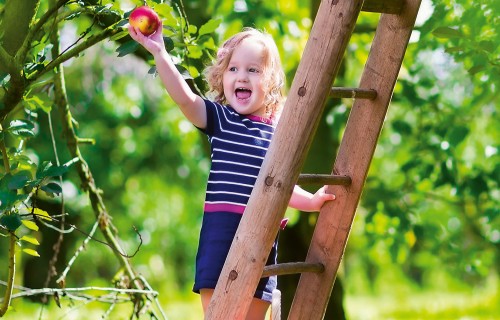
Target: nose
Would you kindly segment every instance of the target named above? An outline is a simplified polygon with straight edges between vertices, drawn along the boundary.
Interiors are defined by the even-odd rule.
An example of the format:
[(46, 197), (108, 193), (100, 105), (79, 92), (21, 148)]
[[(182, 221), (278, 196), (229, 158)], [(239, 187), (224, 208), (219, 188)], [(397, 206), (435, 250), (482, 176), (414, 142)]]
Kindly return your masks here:
[(248, 82), (248, 74), (244, 71), (239, 71), (237, 77), (237, 81), (240, 82), (246, 82), (244, 83)]

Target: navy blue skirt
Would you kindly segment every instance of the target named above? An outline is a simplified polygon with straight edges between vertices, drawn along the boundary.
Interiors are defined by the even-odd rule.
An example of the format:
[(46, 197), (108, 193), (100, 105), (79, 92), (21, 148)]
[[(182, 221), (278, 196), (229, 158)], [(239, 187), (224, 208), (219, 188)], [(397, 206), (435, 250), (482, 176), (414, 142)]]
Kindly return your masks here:
[[(203, 218), (196, 261), (196, 266), (195, 283), (192, 290), (198, 294), (200, 289), (215, 289), (219, 277), (240, 221), (242, 216), (241, 214), (222, 212), (205, 212)], [(272, 299), (272, 291), (277, 287), (277, 276), (270, 276), (272, 277), (262, 278), (257, 287), (254, 297), (270, 302)], [(267, 261), (266, 265), (277, 264), (277, 238), (274, 243)]]

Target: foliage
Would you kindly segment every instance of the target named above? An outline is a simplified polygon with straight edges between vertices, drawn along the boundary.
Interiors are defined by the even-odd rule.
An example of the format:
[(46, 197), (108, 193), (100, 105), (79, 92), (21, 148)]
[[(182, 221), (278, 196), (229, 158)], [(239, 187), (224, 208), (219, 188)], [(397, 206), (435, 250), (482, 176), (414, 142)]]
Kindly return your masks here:
[[(50, 229), (38, 230), (41, 225), (61, 232), (53, 257), (41, 257), (50, 262), (45, 287), (56, 273), (51, 271), (54, 267), (61, 249), (63, 233), (68, 226), (73, 230), (82, 230), (66, 221), (67, 216), (63, 194), (64, 185), (69, 186), (82, 185), (77, 193), (88, 196), (88, 200), (94, 214), (94, 224), (98, 225), (105, 240), (98, 240), (113, 251), (122, 269), (122, 275), (115, 280), (123, 288), (149, 289), (149, 285), (143, 277), (140, 281), (128, 260), (129, 256), (117, 241), (117, 233), (104, 202), (106, 197), (95, 183), (97, 176), (92, 173), (82, 153), (82, 146), (95, 143), (95, 138), (80, 138), (80, 128), (70, 108), (76, 103), (65, 82), (63, 63), (71, 64), (74, 59), (92, 51), (92, 47), (106, 39), (121, 43), (117, 49), (120, 57), (138, 50), (138, 46), (128, 36), (125, 26), (129, 12), (143, 1), (137, 1), (124, 4), (112, 0), (92, 1), (1, 1), (0, 6), (1, 23), (0, 42), (0, 120), (2, 124), (0, 142), (4, 167), (1, 171), (0, 190), (1, 210), (0, 221), (2, 229), (10, 238), (8, 283), (0, 314), (5, 314), (10, 303), (15, 273), (15, 244), (18, 240), (35, 245), (40, 245), (39, 236), (32, 236), (19, 229), (22, 224), (33, 232), (41, 231), (45, 235)], [(199, 75), (198, 70), (191, 68), (189, 62), (208, 56), (215, 47), (211, 34), (218, 25), (218, 21), (212, 20), (198, 28), (189, 24), (179, 7), (162, 2), (147, 1), (158, 13), (163, 20), (166, 31), (165, 42), (168, 49), (188, 78), (190, 72)], [(145, 291), (139, 291), (129, 299), (134, 304), (134, 315), (138, 317), (143, 308), (149, 308), (144, 299), (155, 299)], [(44, 203), (59, 203), (61, 211), (54, 212), (41, 209)], [(64, 287), (66, 282), (65, 276), (73, 263), (72, 259), (58, 280), (59, 285)], [(53, 123), (51, 114), (54, 108), (60, 113), (60, 122)], [(28, 247), (22, 250), (32, 256), (40, 257), (38, 252)], [(63, 140), (58, 140), (53, 129), (59, 129), (63, 134)], [(74, 218), (79, 216), (78, 207), (70, 206)], [(69, 172), (69, 165), (77, 163), (76, 170)], [(65, 144), (67, 152), (58, 151), (58, 147)], [(34, 277), (41, 278), (43, 269), (39, 269)], [(87, 235), (87, 241), (94, 238), (93, 231)], [(131, 127), (124, 125), (120, 129), (124, 132)], [(89, 212), (81, 209), (82, 219)], [(149, 61), (147, 54), (137, 52)], [(43, 136), (41, 143), (32, 142)], [(55, 158), (56, 165), (52, 164), (49, 158)], [(68, 176), (68, 181), (61, 180), (63, 175)], [(68, 161), (62, 165), (58, 163), (62, 161)], [(78, 256), (80, 248), (73, 257)], [(143, 240), (139, 233), (141, 244)]]
[(433, 270), (444, 269), (473, 285), (484, 285), (489, 274), (498, 271), (500, 237), (499, 192), (500, 171), (499, 160), (500, 134), (496, 128), (500, 126), (497, 107), (499, 80), (498, 64), (499, 50), (491, 44), (500, 41), (498, 14), (500, 8), (495, 1), (472, 3), (465, 1), (436, 1), (430, 18), (418, 28), (419, 40), (410, 45), (402, 74), (396, 88), (391, 109), (374, 158), (363, 199), (362, 223), (354, 227), (356, 234), (364, 234), (363, 242), (353, 240), (350, 249), (358, 252), (351, 262), (360, 259), (368, 265), (369, 277), (373, 280), (389, 262), (401, 265), (409, 276), (419, 285), (428, 285)]
[[(133, 277), (140, 274), (159, 290), (163, 305), (190, 290), (208, 164), (207, 144), (162, 91), (150, 55), (129, 38), (124, 27), (129, 10), (143, 1), (27, 1), (0, 1), (0, 112), (5, 153), (2, 158), (10, 163), (1, 170), (0, 189), (2, 234), (10, 236), (15, 230), (14, 244), (35, 250), (41, 256), (18, 255), (24, 286), (39, 281), (40, 287), (57, 286), (46, 271), (54, 269), (58, 276), (65, 274), (70, 260), (76, 259), (65, 279), (66, 286), (84, 286), (134, 288)], [(499, 163), (498, 70), (498, 1), (434, 0), (432, 16), (417, 28), (419, 38), (410, 44), (384, 129), (379, 142), (345, 256), (345, 272), (341, 276), (351, 297), (376, 291), (377, 283), (385, 281), (385, 291), (399, 286), (404, 275), (423, 288), (436, 281), (436, 270), (465, 280), (474, 287), (486, 283), (499, 264), (500, 220), (498, 212), (500, 171)], [(173, 59), (194, 89), (204, 93), (203, 66), (211, 58), (218, 42), (248, 25), (271, 32), (279, 47), (290, 84), (312, 25), (310, 1), (195, 1), (148, 1), (160, 15), (165, 25), (165, 43)], [(359, 28), (349, 46), (344, 67), (335, 85), (356, 86), (373, 34), (377, 15), (361, 14)], [(329, 147), (337, 144), (348, 116), (350, 101), (333, 101), (323, 119)], [(59, 230), (77, 227), (65, 235), (57, 263), (51, 262), (54, 230), (48, 224)], [(25, 32), (9, 33), (7, 29), (20, 27), (5, 21), (25, 22)], [(400, 278), (385, 278), (389, 268), (402, 270)], [(34, 8), (10, 11), (9, 6), (22, 5), (37, 4)], [(0, 254), (8, 258), (8, 248), (1, 237)], [(313, 214), (293, 221), (314, 224)], [(123, 257), (137, 249), (139, 243), (143, 244), (134, 259)], [(1, 278), (14, 278), (5, 267), (0, 270)], [(310, 168), (319, 168), (319, 153), (311, 161)], [(281, 251), (298, 244), (281, 242)], [(99, 220), (100, 235), (90, 231)], [(116, 259), (109, 259), (111, 245)], [(307, 232), (299, 240), (308, 243)], [(70, 307), (77, 296), (68, 298)], [(135, 312), (133, 303), (126, 312)]]

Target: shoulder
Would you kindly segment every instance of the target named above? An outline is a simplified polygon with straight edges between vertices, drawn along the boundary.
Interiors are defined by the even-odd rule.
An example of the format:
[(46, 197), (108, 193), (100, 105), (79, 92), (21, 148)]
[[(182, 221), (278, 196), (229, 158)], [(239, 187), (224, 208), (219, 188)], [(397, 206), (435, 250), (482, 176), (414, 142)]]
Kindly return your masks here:
[(243, 117), (239, 114), (232, 108), (228, 105), (226, 105), (206, 99), (205, 100), (205, 105), (207, 109), (207, 113), (212, 113), (212, 114), (208, 116), (212, 116), (220, 120), (224, 119), (226, 120), (233, 121), (237, 120), (237, 121), (241, 122), (242, 118)]

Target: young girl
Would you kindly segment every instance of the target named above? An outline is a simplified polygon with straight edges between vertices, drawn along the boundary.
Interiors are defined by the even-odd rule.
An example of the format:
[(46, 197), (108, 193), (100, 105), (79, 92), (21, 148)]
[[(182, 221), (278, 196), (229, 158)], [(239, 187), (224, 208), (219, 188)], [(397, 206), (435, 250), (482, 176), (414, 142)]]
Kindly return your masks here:
[[(219, 50), (215, 62), (205, 71), (211, 93), (215, 95), (214, 101), (206, 100), (193, 93), (173, 64), (164, 46), (162, 35), (162, 25), (149, 37), (143, 36), (137, 28), (129, 27), (130, 36), (145, 47), (154, 57), (158, 73), (168, 93), (176, 103), (189, 121), (208, 136), (211, 146), (211, 168), (208, 181), (204, 209), (204, 213), (196, 262), (196, 273), (193, 291), (200, 293), (204, 311), (206, 311), (236, 231), (256, 180), (275, 128), (283, 98), (284, 74), (282, 70), (278, 49), (270, 36), (254, 29), (248, 28), (228, 39)], [(325, 193), (324, 187), (312, 194), (296, 186), (289, 202), (290, 207), (309, 212), (318, 211), (325, 202), (336, 199), (334, 195)], [(272, 296), (272, 292), (276, 287), (276, 276), (262, 279), (259, 283), (248, 313), (246, 319), (264, 319)], [(276, 264), (277, 244), (275, 242), (270, 255), (267, 264)]]

